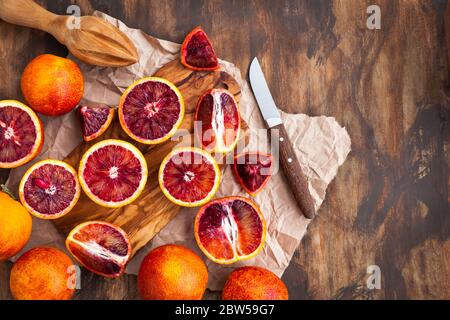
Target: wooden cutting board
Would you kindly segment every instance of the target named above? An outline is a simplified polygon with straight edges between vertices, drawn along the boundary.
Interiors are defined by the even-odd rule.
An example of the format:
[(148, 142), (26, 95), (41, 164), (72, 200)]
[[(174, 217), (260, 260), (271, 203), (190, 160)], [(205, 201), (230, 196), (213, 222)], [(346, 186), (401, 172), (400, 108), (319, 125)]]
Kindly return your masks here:
[[(145, 245), (165, 226), (171, 221), (182, 208), (167, 200), (160, 189), (158, 181), (158, 171), (162, 160), (178, 142), (172, 141), (152, 146), (144, 145), (134, 141), (122, 130), (116, 113), (114, 120), (109, 129), (101, 137), (88, 143), (83, 142), (64, 160), (77, 169), (82, 156), (89, 147), (102, 140), (111, 138), (125, 140), (132, 143), (142, 151), (147, 161), (149, 174), (146, 186), (139, 198), (130, 205), (117, 209), (106, 208), (99, 206), (93, 202), (82, 192), (80, 199), (72, 211), (63, 217), (53, 221), (57, 228), (66, 236), (76, 225), (86, 221), (98, 220), (110, 222), (123, 228), (129, 235), (134, 254)], [(227, 73), (219, 71), (207, 72), (201, 72), (188, 70), (177, 61), (173, 61), (159, 70), (155, 75), (167, 79), (176, 85), (181, 92), (185, 101), (185, 114), (181, 128), (188, 129), (191, 136), (193, 132), (193, 120), (197, 102), (200, 96), (209, 89), (216, 88), (226, 88), (233, 94), (238, 102), (241, 94), (240, 87), (234, 78)], [(242, 122), (240, 139), (246, 139), (247, 124)]]

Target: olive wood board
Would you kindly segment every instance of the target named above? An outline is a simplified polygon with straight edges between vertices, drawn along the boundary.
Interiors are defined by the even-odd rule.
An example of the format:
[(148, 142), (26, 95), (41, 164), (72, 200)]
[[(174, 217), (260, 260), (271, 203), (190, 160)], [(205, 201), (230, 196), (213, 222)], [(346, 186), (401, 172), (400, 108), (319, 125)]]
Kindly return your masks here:
[[(71, 152), (65, 160), (69, 164), (78, 169), (81, 158), (85, 151), (94, 144), (106, 139), (118, 139), (128, 141), (140, 149), (144, 154), (148, 167), (148, 178), (146, 186), (141, 195), (132, 203), (121, 208), (115, 209), (102, 207), (94, 203), (82, 192), (79, 200), (73, 210), (64, 216), (53, 221), (57, 228), (63, 235), (67, 235), (74, 227), (83, 222), (97, 220), (109, 222), (122, 228), (129, 236), (131, 243), (133, 255), (146, 244), (179, 213), (182, 207), (175, 205), (166, 198), (160, 189), (158, 179), (158, 173), (161, 161), (180, 141), (170, 141), (156, 145), (144, 145), (133, 140), (122, 130), (116, 112), (112, 124), (102, 136), (90, 142), (83, 142)], [(168, 63), (153, 75), (164, 78), (175, 84), (182, 94), (185, 104), (185, 115), (180, 128), (187, 129), (193, 142), (193, 123), (195, 111), (198, 100), (203, 93), (212, 88), (224, 88), (228, 90), (234, 95), (237, 102), (239, 102), (241, 94), (240, 86), (232, 76), (222, 71), (192, 71), (182, 66), (178, 60)], [(243, 120), (241, 124), (240, 140), (246, 141), (248, 126)]]

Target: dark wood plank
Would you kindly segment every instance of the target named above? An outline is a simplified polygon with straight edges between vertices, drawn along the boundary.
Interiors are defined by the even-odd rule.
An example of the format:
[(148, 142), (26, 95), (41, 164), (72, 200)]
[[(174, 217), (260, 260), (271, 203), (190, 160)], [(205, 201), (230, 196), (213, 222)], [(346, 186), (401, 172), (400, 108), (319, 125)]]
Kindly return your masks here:
[[(446, 1), (422, 1), (420, 5), (409, 1), (378, 1), (382, 11), (382, 30), (370, 31), (365, 28), (365, 9), (368, 2), (353, 1), (341, 6), (331, 3), (321, 8), (317, 20), (310, 23), (308, 34), (300, 33), (300, 39), (308, 40), (309, 46), (300, 47), (294, 79), (301, 79), (299, 88), (287, 99), (300, 102), (311, 114), (332, 114), (349, 131), (353, 142), (351, 155), (328, 190), (327, 199), (299, 249), (299, 256), (292, 263), (297, 262), (307, 275), (308, 297), (313, 298), (328, 298), (338, 296), (367, 298), (366, 267), (375, 263), (382, 270), (382, 290), (373, 290), (370, 294), (376, 298), (449, 298), (448, 285), (444, 284), (447, 271), (449, 242), (448, 161), (444, 154), (449, 142), (449, 114), (448, 95), (442, 94), (448, 82), (448, 61), (446, 57), (443, 28)], [(302, 3), (300, 11), (306, 14), (311, 8)], [(285, 75), (289, 70), (278, 70), (272, 74)], [(275, 87), (274, 91), (281, 94), (282, 88)], [(290, 101), (288, 110), (295, 110)], [(272, 83), (281, 83), (279, 78)]]
[[(121, 19), (130, 26), (141, 28), (150, 34), (180, 43), (185, 34), (196, 25), (203, 25), (221, 58), (234, 62), (245, 75), (252, 57), (258, 55), (275, 99), (284, 111), (333, 116), (349, 131), (353, 143), (351, 154), (328, 190), (326, 199), (304, 238), (283, 278), (288, 285), (291, 298), (308, 299), (340, 298), (345, 299), (391, 298), (412, 299), (449, 298), (448, 281), (450, 242), (449, 192), (450, 88), (449, 72), (450, 50), (450, 7), (446, 0), (409, 1), (405, 0), (378, 0), (382, 13), (382, 30), (367, 30), (366, 25), (368, 0), (343, 1), (323, 0), (250, 1), (140, 0), (109, 1), (105, 0), (59, 1), (42, 1), (54, 12), (63, 13), (70, 3), (80, 4), (83, 14), (97, 9)], [(20, 98), (19, 81), (21, 71), (31, 57), (44, 52), (64, 53), (64, 49), (50, 37), (40, 32), (11, 26), (0, 21), (0, 45), (1, 59), (0, 98)], [(123, 289), (97, 278), (91, 278), (88, 289), (81, 290), (79, 298), (107, 297), (118, 299), (134, 297), (135, 286)], [(366, 288), (366, 267), (374, 263), (381, 268), (382, 284), (380, 291)]]
[(81, 269), (81, 274), (80, 289), (77, 290), (73, 298), (75, 300), (134, 300), (138, 299), (137, 282), (137, 277), (134, 275), (125, 275), (117, 279), (109, 279), (94, 274), (85, 269)]
[(7, 262), (0, 262), (0, 300), (9, 300), (13, 298), (9, 289), (9, 279), (10, 271), (12, 264), (13, 263)]

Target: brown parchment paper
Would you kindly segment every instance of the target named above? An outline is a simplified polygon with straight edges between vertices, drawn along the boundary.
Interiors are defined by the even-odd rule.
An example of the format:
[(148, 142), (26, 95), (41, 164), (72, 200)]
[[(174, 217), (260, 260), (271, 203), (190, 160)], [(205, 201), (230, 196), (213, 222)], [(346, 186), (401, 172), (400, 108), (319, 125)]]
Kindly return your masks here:
[[(152, 248), (169, 243), (176, 243), (186, 245), (202, 256), (207, 264), (210, 277), (208, 287), (213, 290), (221, 290), (228, 274), (235, 268), (245, 265), (255, 265), (268, 268), (280, 277), (288, 265), (305, 232), (310, 221), (302, 216), (287, 186), (282, 173), (276, 170), (265, 188), (255, 199), (264, 215), (268, 226), (266, 243), (260, 254), (253, 259), (226, 266), (215, 264), (204, 257), (196, 245), (193, 233), (193, 220), (198, 209), (183, 209), (149, 244), (139, 251), (127, 267), (127, 272), (136, 274), (143, 258)], [(281, 112), (282, 117), (295, 149), (296, 153), (309, 180), (309, 190), (314, 198), (316, 209), (320, 207), (326, 195), (326, 189), (345, 160), (351, 148), (351, 140), (346, 130), (331, 117), (311, 117), (301, 114), (289, 114)], [(117, 105), (123, 91), (134, 81), (142, 77), (151, 75), (168, 62), (178, 58), (180, 45), (151, 37), (140, 30), (128, 28), (120, 21), (100, 12), (95, 12), (94, 15), (101, 17), (118, 27), (129, 36), (139, 50), (140, 62), (132, 66), (119, 69), (95, 67), (78, 62), (85, 76), (85, 101), (107, 104), (113, 106)], [(34, 162), (47, 158), (63, 159), (82, 141), (78, 122), (73, 112), (60, 118), (44, 118), (45, 128), (45, 144), (42, 152)], [(240, 105), (241, 115), (250, 127), (250, 141), (246, 149), (267, 151), (267, 135), (264, 130), (264, 124), (248, 84), (242, 77), (240, 71), (231, 63), (221, 60), (221, 67), (235, 78), (240, 83), (242, 90)], [(64, 250), (64, 240), (51, 222), (37, 219), (33, 219), (33, 232), (29, 243), (20, 254), (32, 247), (46, 245), (56, 246)], [(243, 195), (248, 196), (235, 181), (229, 166), (225, 168), (222, 182), (217, 196)], [(19, 181), (30, 164), (12, 171), (8, 183), (10, 190), (17, 190)]]

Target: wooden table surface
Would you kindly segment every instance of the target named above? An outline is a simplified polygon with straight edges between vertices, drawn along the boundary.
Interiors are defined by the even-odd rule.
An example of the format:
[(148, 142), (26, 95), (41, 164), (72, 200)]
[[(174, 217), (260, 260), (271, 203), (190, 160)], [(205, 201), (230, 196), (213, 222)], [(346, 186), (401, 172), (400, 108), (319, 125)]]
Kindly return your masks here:
[[(348, 0), (337, 1), (239, 0), (178, 1), (138, 0), (111, 1), (101, 0), (59, 1), (37, 1), (56, 13), (64, 14), (68, 5), (77, 3), (85, 16), (97, 9), (123, 20), (129, 26), (139, 28), (154, 36), (178, 42), (196, 25), (202, 25), (212, 40), (220, 57), (234, 63), (246, 74), (249, 63), (255, 55), (259, 57), (276, 101), (281, 109), (289, 112), (333, 116), (348, 130), (352, 140), (352, 151), (335, 179), (328, 188), (326, 199), (295, 254), (283, 277), (292, 299), (450, 299), (450, 177), (450, 81), (449, 76), (450, 46), (450, 5), (445, 1), (382, 0), (372, 1)], [(27, 62), (38, 54), (49, 52), (63, 55), (67, 52), (50, 35), (0, 22), (0, 99), (22, 99), (19, 87), (20, 76)], [(118, 280), (105, 280), (84, 271), (81, 290), (76, 294), (78, 299), (136, 299), (136, 276), (125, 276)], [(374, 3), (381, 7), (381, 30), (370, 30), (366, 28), (367, 7)], [(367, 289), (367, 268), (370, 264), (379, 266), (381, 273), (381, 289)], [(9, 262), (0, 265), (0, 298), (10, 298), (7, 287)], [(8, 173), (2, 171), (3, 181)]]

